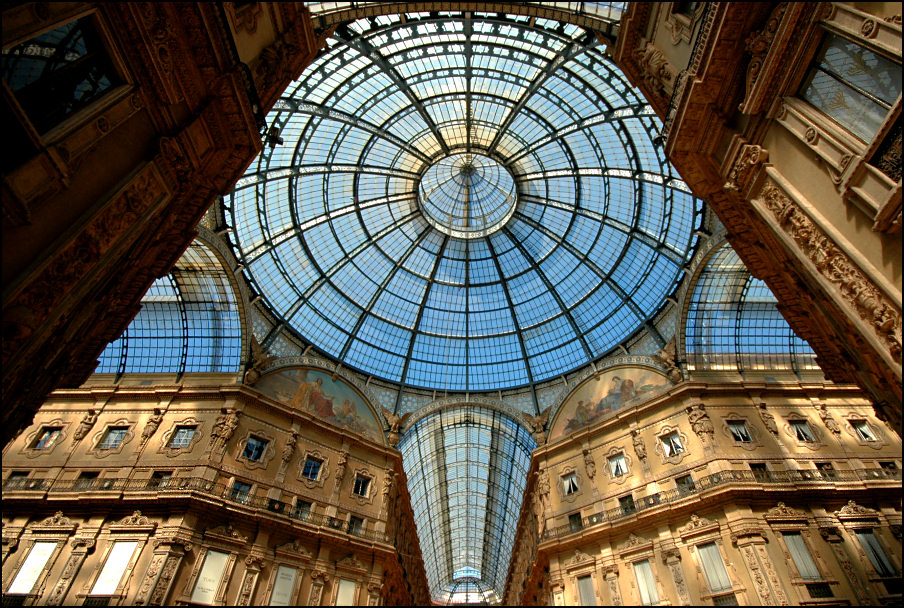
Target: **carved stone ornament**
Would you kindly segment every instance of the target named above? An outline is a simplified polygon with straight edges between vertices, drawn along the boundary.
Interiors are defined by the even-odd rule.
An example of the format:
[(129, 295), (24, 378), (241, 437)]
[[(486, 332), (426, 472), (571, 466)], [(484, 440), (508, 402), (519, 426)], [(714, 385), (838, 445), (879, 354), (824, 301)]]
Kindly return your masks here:
[(359, 560), (357, 558), (355, 554), (351, 554), (338, 561), (338, 565), (348, 568), (352, 569), (361, 570), (366, 570), (366, 566)]
[(775, 435), (778, 435), (779, 431), (777, 424), (773, 415), (768, 411), (765, 403), (759, 405), (759, 413), (762, 421), (767, 430)]
[(646, 460), (647, 456), (646, 447), (643, 439), (639, 432), (635, 429), (631, 431), (632, 437), (632, 442), (634, 451), (637, 456), (642, 462)]
[(901, 364), (901, 313), (859, 269), (815, 224), (797, 205), (791, 198), (776, 185), (769, 183), (762, 189), (761, 201), (773, 213), (779, 224), (791, 237), (823, 277), (836, 286), (847, 304), (856, 311), (860, 318), (870, 326), (896, 363)]
[(757, 145), (753, 145), (745, 144), (735, 163), (731, 166), (724, 189), (734, 192), (739, 192), (745, 190), (749, 184), (752, 177), (757, 166), (768, 160), (768, 150)]
[(764, 517), (767, 519), (792, 519), (796, 520), (807, 519), (807, 514), (803, 511), (787, 507), (784, 502), (778, 502), (776, 506), (771, 508), (765, 512)]
[(684, 526), (678, 529), (679, 534), (684, 537), (693, 535), (719, 526), (718, 522), (711, 520), (707, 518), (698, 516), (697, 514), (693, 513), (690, 517), (690, 521)]
[(293, 540), (276, 547), (275, 551), (279, 552), (279, 551), (297, 554), (306, 559), (310, 559), (312, 557), (312, 553), (305, 548), (301, 538), (297, 538)]
[(279, 357), (269, 355), (270, 351), (264, 349), (258, 342), (252, 333), (251, 340), (252, 361), (244, 376), (244, 383), (248, 385), (253, 385), (260, 379), (262, 370), (270, 363)]
[(677, 355), (676, 337), (674, 335), (666, 345), (655, 354), (650, 357), (660, 363), (666, 368), (669, 381), (675, 384), (682, 382), (684, 378), (682, 373), (676, 361)]
[(78, 526), (78, 524), (73, 522), (71, 519), (65, 516), (62, 511), (58, 511), (53, 515), (46, 518), (34, 527), (45, 528), (74, 528)]
[(817, 403), (815, 407), (820, 418), (828, 430), (838, 436), (841, 432), (841, 428), (837, 422), (828, 412), (824, 403)]
[(858, 505), (853, 500), (849, 500), (847, 504), (837, 511), (834, 512), (836, 516), (841, 518), (848, 517), (874, 517), (878, 516), (878, 511), (874, 510), (874, 509)]
[(97, 421), (97, 411), (92, 409), (88, 411), (80, 422), (73, 435), (74, 441), (81, 441), (86, 436)]
[(651, 545), (653, 541), (637, 535), (631, 532), (626, 541), (620, 545), (619, 550), (620, 552), (624, 552), (628, 550)]
[(589, 555), (583, 552), (578, 548), (576, 548), (573, 557), (569, 560), (568, 564), (571, 565), (581, 564), (588, 561), (591, 561), (593, 558)]
[(666, 97), (673, 89), (676, 72), (663, 52), (653, 44), (647, 42), (643, 48), (639, 48), (634, 51), (634, 59), (641, 68), (644, 84), (650, 93), (658, 97)]
[(237, 531), (233, 526), (231, 522), (227, 522), (227, 523), (217, 527), (208, 529), (204, 532), (205, 537), (212, 536), (229, 542), (247, 544), (248, 538)]
[(154, 413), (145, 424), (141, 436), (141, 445), (143, 445), (155, 434), (161, 423), (163, 418), (162, 412), (159, 408), (155, 408)]
[(596, 465), (592, 455), (589, 449), (583, 447), (582, 452), (586, 471), (589, 479), (593, 479), (595, 477), (596, 469)]
[(545, 429), (552, 408), (551, 405), (535, 416), (525, 413), (521, 414), (527, 422), (531, 430), (532, 435), (538, 446), (546, 445), (547, 439), (547, 434)]
[(782, 2), (775, 7), (769, 17), (763, 29), (750, 34), (745, 42), (745, 49), (751, 56), (746, 75), (746, 89), (745, 102), (741, 104), (740, 108), (745, 108), (746, 103), (754, 97), (754, 90), (769, 52), (772, 47), (783, 18), (788, 6), (788, 2)]
[(326, 572), (322, 570), (315, 570), (311, 572), (311, 577), (312, 581), (317, 582), (323, 584), (328, 582), (330, 578)]
[(129, 531), (136, 531), (135, 529), (153, 530), (156, 526), (156, 522), (151, 521), (147, 516), (142, 515), (141, 511), (137, 510), (131, 515), (123, 518), (110, 526), (111, 530), (120, 531), (124, 531), (124, 529), (129, 529)]
[(715, 432), (715, 429), (706, 411), (703, 403), (698, 403), (687, 408), (688, 418), (693, 430), (698, 436), (704, 445), (712, 444)]

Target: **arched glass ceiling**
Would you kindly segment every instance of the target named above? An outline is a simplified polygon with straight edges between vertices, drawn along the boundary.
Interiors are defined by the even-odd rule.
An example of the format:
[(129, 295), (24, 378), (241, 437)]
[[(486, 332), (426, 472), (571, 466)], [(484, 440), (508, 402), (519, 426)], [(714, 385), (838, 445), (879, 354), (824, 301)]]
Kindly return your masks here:
[(428, 580), (433, 598), (440, 603), (496, 602), (501, 597), (507, 574), (532, 451), (537, 444), (525, 429), (509, 417), (490, 409), (476, 406), (461, 406), (440, 411), (421, 420), (406, 432), (399, 445), (404, 464)]
[(777, 300), (763, 281), (752, 277), (733, 249), (726, 243), (714, 253), (696, 282), (688, 310), (686, 337), (688, 368), (692, 370), (765, 371), (818, 371), (814, 353), (808, 344), (794, 333), (777, 308)]
[[(649, 323), (681, 276), (681, 266), (690, 258), (703, 209), (652, 142), (661, 127), (653, 112), (597, 46), (595, 35), (578, 27), (540, 19), (500, 15), (469, 19), (461, 13), (421, 14), (363, 19), (338, 29), (319, 58), (289, 88), (268, 117), (286, 143), (264, 151), (226, 199), (238, 255), (256, 289), (286, 326), (343, 364), (387, 380), (411, 386), (453, 391), (506, 389), (546, 380), (597, 360)], [(436, 227), (419, 201), (419, 185), (429, 178), (429, 167), (462, 154), (481, 155), (515, 180), (518, 202), (511, 216), (484, 235), (455, 236)], [(505, 208), (490, 206), (480, 211), (489, 226)]]
[(241, 361), (241, 326), (234, 291), (219, 261), (205, 245), (195, 240), (188, 248), (168, 275), (156, 280), (141, 300), (141, 309), (124, 333), (104, 350), (94, 373), (144, 373), (237, 372)]

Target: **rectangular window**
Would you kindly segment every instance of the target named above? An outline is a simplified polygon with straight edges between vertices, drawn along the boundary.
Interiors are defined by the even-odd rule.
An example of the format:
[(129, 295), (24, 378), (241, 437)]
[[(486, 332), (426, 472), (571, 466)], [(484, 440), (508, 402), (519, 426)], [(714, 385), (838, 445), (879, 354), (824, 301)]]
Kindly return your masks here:
[(597, 605), (592, 578), (590, 575), (577, 577), (577, 583), (581, 605), (586, 606), (595, 606)]
[(901, 91), (902, 66), (858, 44), (836, 35), (828, 33), (801, 88), (800, 96), (813, 106), (863, 141), (869, 143), (875, 135)]
[(628, 494), (630, 495), (623, 496), (619, 498), (619, 504), (625, 514), (633, 513), (635, 510), (635, 505), (632, 494)]
[(716, 543), (712, 542), (701, 545), (697, 547), (706, 579), (712, 593), (717, 593), (730, 590), (732, 585), (722, 559), (720, 551)]
[(370, 485), (370, 478), (358, 475), (356, 477), (353, 490), (354, 494), (364, 497), (368, 497), (368, 492)]
[(744, 421), (729, 421), (727, 424), (734, 440), (740, 442), (752, 442), (752, 438), (748, 430)]
[(277, 570), (275, 581), (269, 604), (271, 606), (293, 606), (297, 604), (293, 599), (292, 594), (294, 590), (297, 573), (297, 569), (282, 565), (280, 565)]
[(269, 442), (254, 436), (250, 436), (247, 440), (243, 454), (243, 457), (251, 461), (258, 462), (262, 459), (264, 452)]
[(670, 457), (678, 454), (684, 452), (684, 448), (680, 440), (680, 438), (677, 432), (672, 432), (660, 438), (666, 458)]
[(97, 485), (97, 480), (100, 472), (82, 472), (74, 483), (73, 490), (80, 491), (91, 489)]
[(109, 427), (106, 431), (97, 447), (97, 448), (102, 450), (118, 448), (122, 443), (128, 430), (128, 427)]
[(851, 425), (856, 432), (859, 439), (865, 441), (877, 441), (875, 434), (872, 431), (867, 422), (863, 420), (852, 420)]
[(619, 454), (609, 458), (608, 460), (612, 477), (618, 477), (627, 474), (627, 466), (624, 454)]
[(58, 544), (54, 542), (36, 542), (31, 548), (27, 557), (7, 591), (8, 594), (27, 594), (31, 593), (37, 581), (55, 550)]
[(189, 446), (194, 436), (197, 427), (194, 425), (187, 425), (183, 426), (177, 426), (170, 440), (169, 445), (170, 448), (184, 448)]
[(218, 590), (223, 577), (229, 555), (220, 551), (208, 550), (205, 556), (203, 565), (199, 574), (190, 600), (192, 603), (207, 604), (213, 604)]
[(296, 504), (293, 511), (292, 515), (294, 518), (303, 520), (307, 519), (310, 513), (312, 505), (310, 502), (304, 501), (299, 500)]
[(564, 491), (565, 495), (570, 495), (575, 493), (579, 490), (575, 473), (570, 473), (563, 476), (562, 479)]
[(886, 577), (896, 576), (896, 570), (890, 561), (882, 547), (872, 531), (864, 530), (855, 532), (858, 539), (866, 554), (879, 576)]
[(313, 480), (317, 480), (323, 461), (312, 457), (308, 456), (305, 461), (302, 473), (303, 477)]
[(735, 606), (739, 605), (737, 597), (732, 593), (711, 598), (714, 606)]
[(40, 133), (45, 133), (75, 112), (88, 106), (122, 81), (114, 68), (102, 39), (102, 35), (95, 18), (88, 16), (59, 26), (3, 52), (2, 57), (3, 77), (36, 130)]
[(675, 479), (676, 484), (680, 492), (686, 493), (693, 492), (696, 488), (692, 476), (688, 474)]
[(31, 449), (40, 450), (44, 450), (52, 448), (61, 435), (62, 427), (44, 427), (38, 436)]
[(247, 502), (252, 487), (250, 484), (236, 480), (234, 481), (231, 489), (229, 495), (230, 500), (237, 502), (243, 503)]
[(90, 593), (94, 595), (109, 596), (115, 593), (138, 544), (136, 540), (126, 542), (115, 542), (99, 575)]
[(172, 476), (172, 471), (155, 471), (152, 475), (148, 482), (148, 488), (165, 488), (169, 483)]
[(356, 582), (344, 579), (339, 579), (336, 603), (337, 606), (352, 606), (356, 605)]
[(814, 562), (803, 538), (799, 532), (782, 532), (783, 538), (801, 577), (806, 580), (821, 580), (822, 577)]
[(895, 462), (891, 461), (881, 461), (877, 464), (879, 464), (880, 468), (888, 472), (895, 472), (898, 468)]
[(810, 442), (815, 442), (815, 438), (812, 433), (806, 421), (796, 420), (791, 420), (790, 424), (795, 433), (797, 439), (801, 441)]
[(805, 585), (809, 593), (810, 597), (815, 599), (830, 598), (834, 597), (834, 596), (829, 583), (810, 583)]
[(749, 467), (753, 473), (756, 480), (762, 482), (768, 480), (768, 472), (767, 467), (765, 463), (749, 463)]
[(583, 527), (581, 513), (573, 513), (568, 516), (569, 521), (570, 531), (575, 532), (580, 531)]
[(634, 569), (638, 584), (642, 605), (655, 605), (659, 604), (659, 600), (658, 593), (650, 564), (648, 560), (645, 560), (634, 563)]
[(347, 530), (350, 534), (354, 534), (357, 535), (361, 533), (363, 528), (363, 519), (355, 516), (351, 516), (348, 523)]
[(819, 471), (823, 478), (829, 479), (833, 479), (837, 476), (833, 466), (831, 462), (818, 462), (814, 464), (816, 468)]

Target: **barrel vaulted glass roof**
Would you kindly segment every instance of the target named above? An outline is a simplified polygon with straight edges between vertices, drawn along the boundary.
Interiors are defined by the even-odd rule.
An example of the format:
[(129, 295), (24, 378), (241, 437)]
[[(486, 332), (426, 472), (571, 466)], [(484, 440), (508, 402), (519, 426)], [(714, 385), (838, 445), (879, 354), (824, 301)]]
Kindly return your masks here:
[(340, 25), (317, 60), (288, 89), (268, 116), (268, 125), (279, 129), (283, 144), (266, 148), (224, 200), (238, 256), (249, 279), (286, 327), (347, 366), (401, 385), (451, 391), (486, 391), (523, 386), (550, 379), (600, 358), (649, 324), (679, 280), (693, 249), (703, 209), (652, 141), (661, 127), (653, 112), (608, 59), (592, 33), (577, 26), (523, 16), (450, 12), (379, 16)]

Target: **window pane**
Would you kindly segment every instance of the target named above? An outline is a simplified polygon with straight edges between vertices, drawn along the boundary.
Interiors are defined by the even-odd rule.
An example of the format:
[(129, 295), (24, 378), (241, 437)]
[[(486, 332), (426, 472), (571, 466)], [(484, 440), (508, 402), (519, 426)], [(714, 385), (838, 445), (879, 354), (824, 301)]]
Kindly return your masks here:
[(336, 602), (336, 606), (350, 606), (355, 605), (355, 600), (356, 582), (343, 579), (339, 579), (339, 585)]
[(658, 593), (650, 564), (648, 560), (644, 560), (634, 564), (634, 568), (638, 583), (638, 587), (643, 605), (655, 605), (659, 603)]
[(113, 595), (117, 588), (137, 546), (137, 541), (131, 541), (127, 542), (116, 542), (109, 554), (102, 570), (91, 591), (91, 595)]
[(728, 590), (732, 588), (731, 583), (719, 550), (715, 543), (707, 543), (698, 547), (701, 561), (708, 584), (713, 593)]
[(293, 591), (297, 574), (297, 569), (281, 565), (278, 568), (272, 594), (270, 600), (269, 605), (274, 606), (286, 606), (295, 605), (292, 596)]
[(896, 572), (894, 567), (889, 560), (880, 544), (872, 532), (868, 531), (857, 531), (856, 535), (868, 557), (879, 575), (885, 577), (894, 576)]
[(56, 542), (37, 542), (32, 547), (24, 563), (7, 591), (10, 594), (27, 594), (31, 592), (37, 580), (57, 546)]
[(819, 580), (822, 578), (800, 533), (794, 532), (784, 532), (783, 536), (793, 560), (802, 578), (809, 580)]
[(582, 576), (577, 579), (581, 604), (585, 606), (593, 606), (597, 605), (591, 576)]
[(211, 550), (206, 554), (202, 568), (195, 585), (191, 598), (191, 602), (205, 604), (213, 604), (227, 563), (228, 554)]

